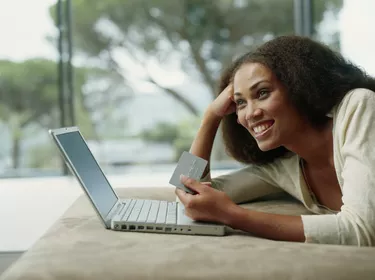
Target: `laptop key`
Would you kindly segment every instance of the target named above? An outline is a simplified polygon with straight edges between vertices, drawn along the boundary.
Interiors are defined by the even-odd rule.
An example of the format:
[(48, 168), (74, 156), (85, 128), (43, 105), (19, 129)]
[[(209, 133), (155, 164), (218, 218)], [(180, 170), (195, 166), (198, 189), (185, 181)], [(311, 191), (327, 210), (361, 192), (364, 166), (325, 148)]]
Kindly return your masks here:
[(146, 222), (148, 216), (150, 211), (151, 205), (151, 201), (149, 200), (145, 200), (145, 201), (142, 208), (139, 216), (138, 217), (137, 222)]
[(127, 200), (122, 201), (123, 205), (123, 208), (122, 208), (120, 213), (117, 214), (122, 217), (123, 217), (127, 209), (129, 208), (131, 200), (129, 199), (125, 199)]
[(144, 200), (136, 200), (135, 206), (134, 206), (132, 211), (127, 221), (130, 222), (136, 222), (143, 206), (144, 202)]
[(147, 218), (147, 223), (155, 223), (157, 218), (158, 211), (159, 209), (160, 201), (156, 201), (155, 200), (151, 201), (151, 208), (149, 214)]
[(166, 223), (169, 224), (176, 224), (177, 220), (177, 203), (175, 202), (168, 202), (168, 207), (166, 219)]
[(131, 200), (130, 204), (126, 211), (125, 212), (124, 217), (123, 215), (122, 220), (126, 221), (129, 217), (134, 206), (135, 206), (136, 200)]
[(161, 200), (160, 205), (156, 221), (156, 223), (159, 223), (164, 224), (166, 221), (167, 205), (167, 201), (162, 201)]

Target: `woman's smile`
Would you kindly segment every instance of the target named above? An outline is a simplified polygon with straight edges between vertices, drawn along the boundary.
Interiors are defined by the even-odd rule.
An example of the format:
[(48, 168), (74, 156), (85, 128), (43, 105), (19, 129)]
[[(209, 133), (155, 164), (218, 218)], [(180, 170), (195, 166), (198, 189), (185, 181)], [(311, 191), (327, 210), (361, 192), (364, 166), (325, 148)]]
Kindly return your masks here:
[(273, 125), (274, 125), (274, 121), (265, 121), (267, 122), (262, 122), (252, 127), (252, 133), (257, 140), (260, 140), (268, 136), (269, 136), (272, 131)]

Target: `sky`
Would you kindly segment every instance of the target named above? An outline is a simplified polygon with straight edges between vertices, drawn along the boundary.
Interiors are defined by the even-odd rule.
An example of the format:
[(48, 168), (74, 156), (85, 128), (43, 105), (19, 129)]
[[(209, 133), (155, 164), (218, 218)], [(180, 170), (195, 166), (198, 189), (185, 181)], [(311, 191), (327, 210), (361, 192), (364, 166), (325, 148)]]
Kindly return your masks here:
[(375, 58), (374, 54), (375, 46), (375, 33), (373, 29), (374, 23), (375, 0), (344, 0), (344, 7), (339, 18), (339, 27), (341, 31), (341, 41), (342, 53), (358, 65), (364, 68), (367, 72), (373, 76), (375, 76)]
[(57, 53), (54, 48), (44, 39), (48, 35), (53, 35), (57, 32), (49, 15), (48, 7), (55, 3), (57, 0), (0, 0), (0, 32), (1, 36), (0, 51), (0, 59), (10, 59), (19, 61), (34, 57), (44, 57), (52, 59), (57, 59)]

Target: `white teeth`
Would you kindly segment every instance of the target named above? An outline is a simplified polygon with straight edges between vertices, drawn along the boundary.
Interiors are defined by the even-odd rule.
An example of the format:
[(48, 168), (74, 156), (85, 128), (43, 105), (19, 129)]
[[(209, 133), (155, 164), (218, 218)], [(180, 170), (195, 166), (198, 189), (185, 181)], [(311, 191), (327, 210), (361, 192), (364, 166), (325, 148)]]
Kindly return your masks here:
[(268, 125), (260, 125), (253, 128), (253, 129), (257, 134), (262, 132), (269, 128), (271, 126), (267, 124)]

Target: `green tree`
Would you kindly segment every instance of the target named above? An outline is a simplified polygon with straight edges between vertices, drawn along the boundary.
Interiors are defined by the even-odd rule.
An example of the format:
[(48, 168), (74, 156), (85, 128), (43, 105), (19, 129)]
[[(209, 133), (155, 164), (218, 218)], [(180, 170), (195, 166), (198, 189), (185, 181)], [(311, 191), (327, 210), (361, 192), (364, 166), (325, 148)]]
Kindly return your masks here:
[(166, 143), (173, 144), (173, 142), (177, 139), (179, 135), (178, 126), (174, 124), (162, 122), (160, 122), (152, 128), (151, 129), (147, 129), (142, 132), (141, 133), (140, 137), (149, 142)]
[(19, 168), (20, 152), (20, 145), (22, 137), (22, 130), (28, 125), (37, 121), (43, 121), (42, 118), (48, 115), (52, 116), (57, 112), (52, 109), (56, 108), (57, 103), (56, 84), (57, 86), (56, 64), (49, 61), (38, 59), (18, 63), (9, 61), (0, 61), (0, 101), (1, 105), (0, 112), (0, 118), (7, 124), (10, 129), (13, 143), (12, 154), (13, 168)]
[(174, 159), (176, 162), (181, 155), (183, 151), (189, 151), (191, 143), (193, 140), (196, 132), (196, 128), (200, 121), (199, 117), (194, 117), (181, 121), (176, 124), (161, 122), (156, 125), (152, 128), (144, 130), (140, 135), (141, 138), (146, 141), (160, 143), (165, 143), (169, 144), (173, 146), (175, 153), (175, 157)]
[[(92, 60), (99, 60), (101, 65), (122, 74), (125, 84), (132, 82), (128, 75), (133, 69), (127, 69), (118, 59), (119, 53), (124, 54), (133, 59), (138, 66), (143, 66), (145, 79), (182, 104), (194, 115), (200, 114), (195, 105), (179, 91), (158, 82), (149, 71), (149, 62), (155, 60), (161, 65), (166, 65), (172, 60), (179, 60), (178, 64), (190, 76), (196, 77), (197, 82), (202, 82), (209, 90), (213, 99), (216, 89), (216, 82), (223, 67), (229, 63), (234, 57), (275, 36), (293, 33), (293, 0), (244, 0), (240, 1), (232, 0), (181, 0), (177, 1), (163, 0), (77, 0), (72, 1), (74, 17), (74, 46), (77, 54)], [(316, 24), (322, 20), (324, 12), (329, 9), (337, 13), (342, 5), (342, 0), (316, 0), (314, 4), (314, 15)], [(55, 18), (56, 10), (56, 5), (51, 7), (51, 15)]]
[[(16, 62), (4, 60), (0, 61), (0, 119), (7, 125), (11, 132), (12, 142), (12, 167), (17, 169), (20, 165), (21, 142), (24, 136), (25, 128), (32, 124), (36, 124), (45, 129), (58, 126), (59, 113), (58, 108), (57, 77), (57, 67), (55, 62), (43, 59), (32, 59), (22, 62)], [(80, 90), (85, 81), (86, 69), (79, 69), (76, 73), (76, 89)], [(87, 120), (87, 117), (80, 111), (79, 117)], [(85, 129), (88, 133), (89, 125), (86, 124)]]
[[(186, 76), (201, 84), (203, 88), (207, 89), (211, 99), (215, 97), (217, 89), (217, 81), (223, 68), (231, 62), (235, 57), (276, 36), (294, 33), (294, 11), (293, 0), (129, 0), (72, 0), (74, 23), (73, 41), (75, 53), (90, 63), (95, 63), (122, 76), (121, 86), (132, 87), (140, 81), (146, 82), (173, 98), (182, 105), (194, 116), (200, 115), (197, 103), (190, 99), (183, 90), (161, 82), (151, 69), (156, 64), (161, 68), (184, 72)], [(314, 21), (316, 26), (321, 22), (327, 9), (337, 15), (342, 5), (342, 0), (315, 0), (314, 5)], [(134, 68), (144, 70), (138, 81), (134, 79)], [(222, 159), (224, 149), (218, 148), (216, 155), (217, 159)], [(56, 19), (56, 4), (51, 7), (51, 16)]]

